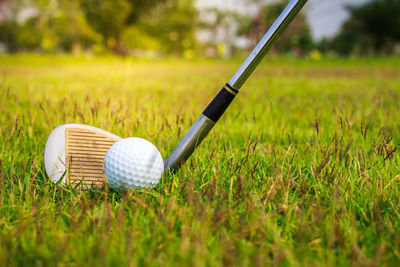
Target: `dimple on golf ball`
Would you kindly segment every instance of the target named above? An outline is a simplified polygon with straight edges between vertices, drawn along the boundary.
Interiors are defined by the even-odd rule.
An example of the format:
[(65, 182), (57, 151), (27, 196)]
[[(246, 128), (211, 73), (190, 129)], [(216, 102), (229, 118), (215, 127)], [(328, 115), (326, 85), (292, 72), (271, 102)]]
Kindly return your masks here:
[(107, 181), (110, 188), (115, 191), (125, 191), (137, 188), (154, 188), (158, 183), (164, 170), (164, 165), (162, 157), (157, 148), (151, 143), (145, 139), (132, 137), (132, 138), (123, 139), (113, 144), (106, 154), (103, 165), (103, 169)]

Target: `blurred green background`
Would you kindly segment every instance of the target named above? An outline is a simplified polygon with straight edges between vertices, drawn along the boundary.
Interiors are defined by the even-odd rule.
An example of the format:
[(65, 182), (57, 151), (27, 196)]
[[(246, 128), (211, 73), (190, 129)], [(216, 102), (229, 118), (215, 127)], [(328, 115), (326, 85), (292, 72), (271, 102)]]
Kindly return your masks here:
[[(155, 57), (168, 55), (183, 56), (187, 58), (200, 57), (231, 57), (247, 53), (260, 38), (286, 5), (287, 1), (256, 0), (214, 1), (214, 5), (206, 0), (78, 0), (1, 0), (0, 5), (0, 53), (26, 52), (45, 53), (67, 53), (95, 55), (109, 53), (126, 56), (147, 57)], [(396, 0), (316, 1), (311, 0), (303, 12), (296, 19), (272, 51), (300, 57), (309, 56), (317, 58), (321, 56), (352, 56), (391, 55), (400, 53), (400, 1)], [(341, 24), (341, 29), (333, 35), (323, 38), (314, 38), (310, 25), (319, 23), (315, 16), (328, 16), (326, 22), (342, 15), (329, 10), (329, 5), (335, 2), (348, 12)], [(309, 9), (317, 6), (313, 17), (307, 16)], [(325, 2), (326, 12), (319, 11), (317, 5), (323, 6)], [(222, 8), (226, 4), (237, 8)]]

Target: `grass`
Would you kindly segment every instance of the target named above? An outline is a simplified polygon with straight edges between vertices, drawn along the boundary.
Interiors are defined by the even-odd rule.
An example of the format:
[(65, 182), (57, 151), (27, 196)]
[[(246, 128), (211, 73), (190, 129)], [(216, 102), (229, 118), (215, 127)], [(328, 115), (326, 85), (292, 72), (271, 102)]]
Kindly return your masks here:
[(139, 60), (112, 58), (85, 58), (21, 55), (0, 57), (0, 161), (0, 262), (6, 266), (27, 265), (155, 265), (202, 265), (363, 266), (386, 265), (400, 265), (400, 158), (398, 150), (400, 142), (400, 59), (298, 60), (268, 58), (244, 86), (236, 99), (211, 133), (178, 173), (164, 175), (158, 187), (152, 190), (139, 190), (126, 194), (113, 193), (106, 188), (88, 191), (52, 184), (45, 174), (42, 155), (48, 134), (57, 125), (71, 122), (84, 123), (105, 129), (123, 137), (136, 136), (149, 140), (157, 146), (165, 158), (203, 109), (240, 64), (240, 60), (221, 61), (164, 59), (160, 60)]

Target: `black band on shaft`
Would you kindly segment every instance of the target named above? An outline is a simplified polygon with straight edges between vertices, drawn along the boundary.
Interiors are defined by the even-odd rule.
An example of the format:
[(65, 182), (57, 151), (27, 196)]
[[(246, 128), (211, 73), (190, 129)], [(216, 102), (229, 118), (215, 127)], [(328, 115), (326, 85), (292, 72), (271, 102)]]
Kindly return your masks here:
[(239, 91), (233, 88), (228, 84), (226, 84), (215, 97), (206, 108), (203, 112), (203, 114), (216, 123), (231, 103), (238, 92)]

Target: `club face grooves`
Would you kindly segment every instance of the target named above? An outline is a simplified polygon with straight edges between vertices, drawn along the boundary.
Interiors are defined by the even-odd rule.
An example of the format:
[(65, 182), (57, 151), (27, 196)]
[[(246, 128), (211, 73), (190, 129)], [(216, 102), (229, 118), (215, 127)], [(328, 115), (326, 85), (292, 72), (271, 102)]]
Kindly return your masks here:
[(102, 167), (105, 155), (111, 146), (118, 140), (100, 133), (85, 129), (69, 127), (65, 129), (65, 146), (66, 174), (66, 180), (67, 184), (76, 184), (81, 182), (87, 186), (93, 186), (100, 187), (104, 185), (105, 181), (104, 175)]

